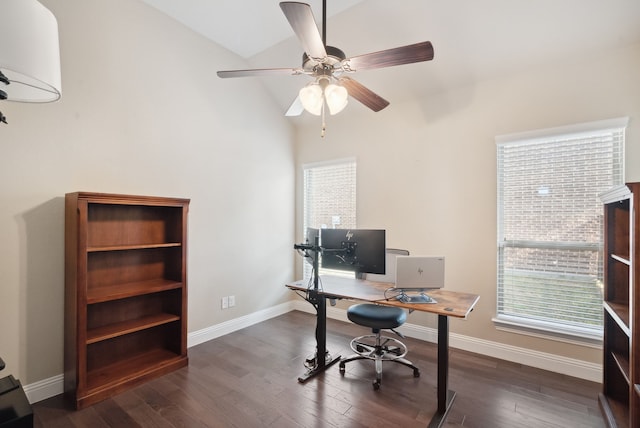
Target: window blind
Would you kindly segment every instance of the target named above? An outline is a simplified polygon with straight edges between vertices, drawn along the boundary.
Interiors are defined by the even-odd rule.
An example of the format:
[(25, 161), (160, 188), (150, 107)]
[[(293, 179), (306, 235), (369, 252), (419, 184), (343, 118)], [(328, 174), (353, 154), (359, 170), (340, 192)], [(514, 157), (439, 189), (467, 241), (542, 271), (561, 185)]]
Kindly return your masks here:
[(550, 332), (589, 338), (599, 338), (602, 333), (603, 223), (603, 209), (597, 194), (623, 182), (624, 142), (625, 119), (592, 123), (566, 129), (559, 129), (497, 138), (498, 206), (498, 250), (497, 321)]
[[(303, 226), (305, 234), (308, 227), (317, 228), (356, 228), (356, 162), (352, 159), (347, 159), (325, 163), (304, 165), (303, 170)], [(304, 277), (308, 279), (311, 275), (311, 267), (305, 262), (304, 271)]]

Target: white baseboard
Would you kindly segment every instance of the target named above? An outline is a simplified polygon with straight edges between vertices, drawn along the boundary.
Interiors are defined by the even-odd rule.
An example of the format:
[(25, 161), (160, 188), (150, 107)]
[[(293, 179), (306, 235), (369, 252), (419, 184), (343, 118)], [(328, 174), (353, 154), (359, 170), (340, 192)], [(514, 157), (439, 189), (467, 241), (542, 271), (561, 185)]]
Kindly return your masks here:
[(64, 393), (64, 387), (63, 383), (64, 379), (63, 373), (59, 375), (23, 386), (24, 391), (27, 398), (30, 403), (35, 403), (60, 394)]
[(601, 365), (597, 363), (593, 363), (580, 360), (513, 346), (462, 335), (451, 333), (449, 343), (451, 347), (512, 362), (553, 372), (587, 380), (594, 382), (601, 383), (603, 374)]
[(276, 306), (255, 312), (247, 315), (205, 328), (188, 334), (187, 341), (187, 347), (189, 348), (216, 338), (264, 321), (269, 319), (286, 313), (294, 309), (293, 302), (288, 302)]
[[(496, 358), (596, 382), (602, 382), (602, 367), (598, 364), (517, 347), (462, 335), (450, 332), (449, 341), (450, 347)], [(188, 334), (187, 343), (189, 348), (205, 342), (286, 313), (292, 310), (298, 310), (310, 313), (315, 313), (314, 309), (304, 301), (297, 300), (285, 303), (199, 330)], [(24, 386), (25, 393), (30, 403), (34, 403), (63, 393), (63, 374), (29, 384)], [(404, 335), (433, 343), (437, 343), (437, 329), (406, 323), (400, 329)], [(348, 322), (345, 310), (329, 306), (326, 313), (329, 318)]]

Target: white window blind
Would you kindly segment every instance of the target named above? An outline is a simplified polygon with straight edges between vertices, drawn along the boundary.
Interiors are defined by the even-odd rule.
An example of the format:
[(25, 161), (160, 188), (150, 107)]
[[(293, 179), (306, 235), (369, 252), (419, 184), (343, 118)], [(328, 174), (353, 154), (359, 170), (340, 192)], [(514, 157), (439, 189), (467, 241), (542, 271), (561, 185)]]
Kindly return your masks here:
[[(305, 165), (303, 169), (304, 174), (303, 217), (303, 229), (306, 234), (307, 227), (318, 228), (356, 228), (356, 163), (354, 159), (348, 159), (331, 162)], [(304, 271), (304, 277), (308, 279), (311, 275), (311, 267), (305, 262)]]
[(498, 206), (498, 262), (497, 323), (563, 335), (595, 339), (602, 336), (603, 208), (597, 194), (623, 182), (625, 118), (497, 138)]

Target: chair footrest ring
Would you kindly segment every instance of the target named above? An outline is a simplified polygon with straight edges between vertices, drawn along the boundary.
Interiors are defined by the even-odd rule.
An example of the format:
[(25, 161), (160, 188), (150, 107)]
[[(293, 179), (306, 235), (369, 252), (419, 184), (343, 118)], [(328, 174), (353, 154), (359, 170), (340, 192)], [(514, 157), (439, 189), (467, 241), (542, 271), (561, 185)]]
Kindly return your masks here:
[(375, 335), (364, 335), (353, 339), (350, 344), (352, 350), (359, 355), (366, 358), (390, 361), (402, 358), (407, 354), (407, 347), (400, 341), (392, 337)]

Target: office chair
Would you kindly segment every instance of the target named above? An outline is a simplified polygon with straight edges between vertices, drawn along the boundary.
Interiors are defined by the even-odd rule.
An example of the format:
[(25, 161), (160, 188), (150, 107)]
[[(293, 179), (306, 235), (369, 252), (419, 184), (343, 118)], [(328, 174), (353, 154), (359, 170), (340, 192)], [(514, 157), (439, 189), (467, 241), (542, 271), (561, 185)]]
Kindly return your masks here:
[[(420, 370), (410, 361), (404, 358), (407, 353), (407, 348), (402, 342), (394, 338), (382, 335), (382, 330), (390, 330), (402, 338), (405, 337), (395, 329), (406, 322), (407, 314), (404, 309), (397, 307), (385, 306), (367, 303), (353, 305), (347, 309), (347, 316), (349, 320), (356, 324), (371, 328), (373, 334), (357, 337), (352, 340), (350, 345), (355, 354), (340, 360), (339, 367), (340, 373), (344, 376), (346, 363), (357, 360), (370, 359), (375, 361), (376, 378), (373, 382), (373, 386), (376, 391), (380, 388), (382, 377), (382, 361), (389, 361), (401, 364), (413, 369), (414, 377), (420, 377)], [(367, 275), (366, 279), (379, 282), (395, 282), (396, 255), (410, 255), (407, 250), (387, 249), (386, 254), (386, 275)]]

